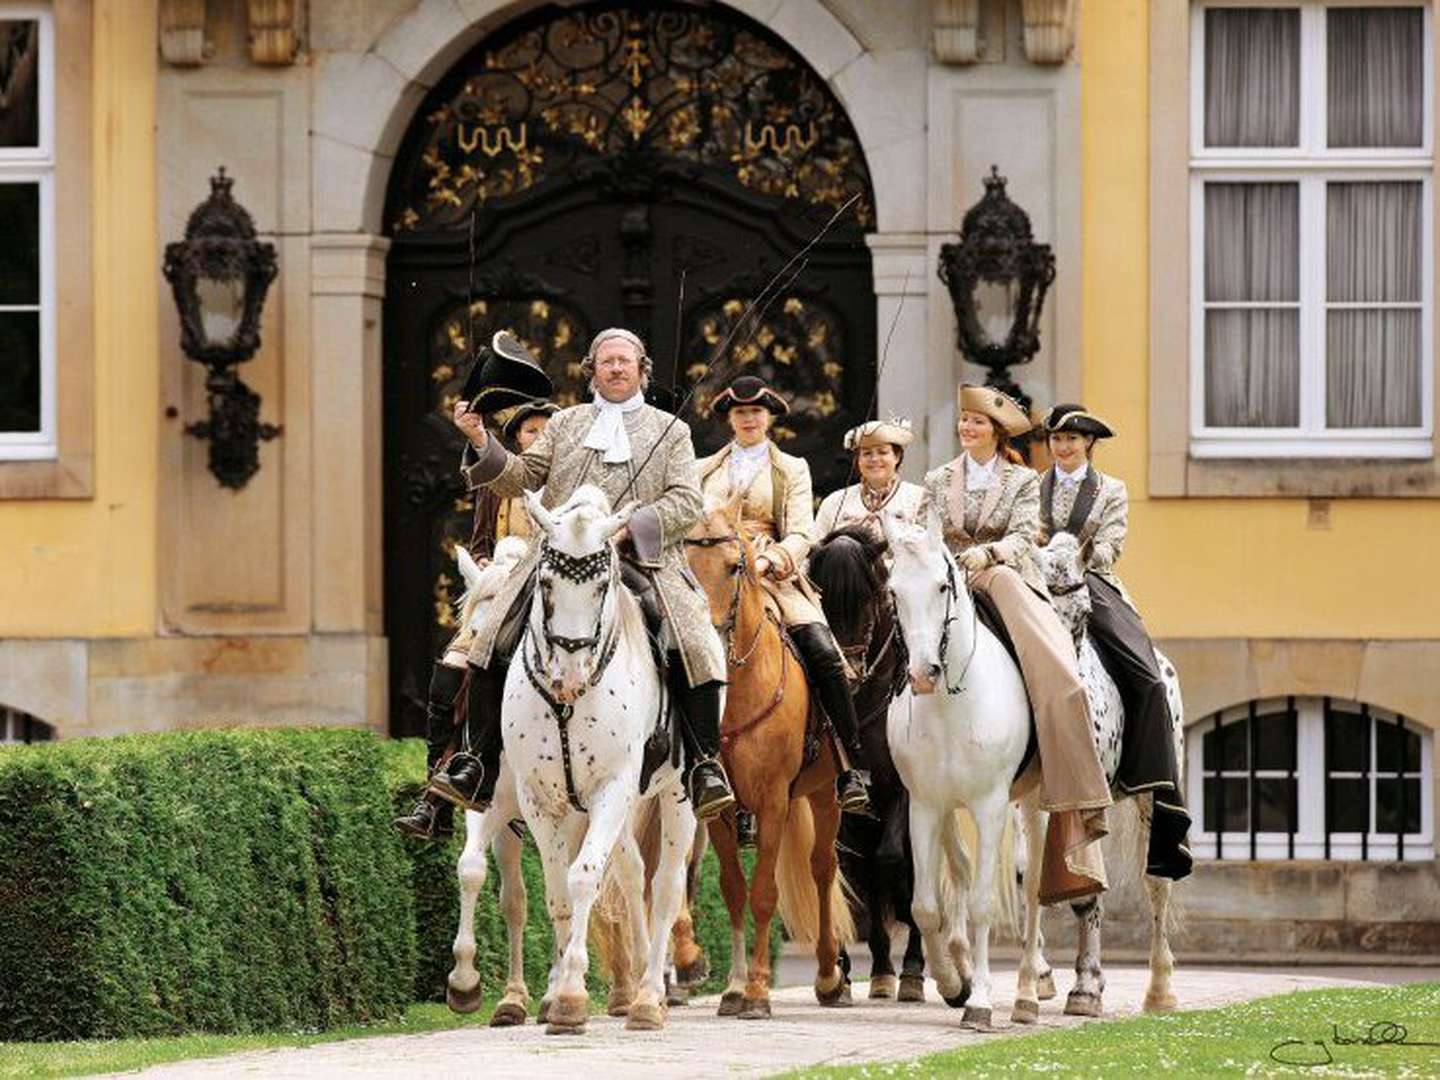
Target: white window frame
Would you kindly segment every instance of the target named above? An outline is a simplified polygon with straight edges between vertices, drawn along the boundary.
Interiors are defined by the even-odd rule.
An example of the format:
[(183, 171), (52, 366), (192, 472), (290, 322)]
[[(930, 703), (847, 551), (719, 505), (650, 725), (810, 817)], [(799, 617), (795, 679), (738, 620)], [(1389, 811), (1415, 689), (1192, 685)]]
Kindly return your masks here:
[[(1325, 859), (1326, 781), (1324, 698), (1297, 696), (1295, 773), (1297, 816), (1293, 859)], [(1328, 858), (1332, 861), (1397, 861), (1395, 833), (1373, 831), (1376, 809), (1375, 780), (1393, 779), (1392, 771), (1376, 775), (1376, 733), (1379, 724), (1393, 724), (1396, 714), (1370, 705), (1369, 831), (1363, 846), (1359, 832), (1331, 832)], [(1191, 849), (1196, 858), (1215, 860), (1216, 833), (1205, 828), (1203, 737), (1214, 728), (1215, 716), (1211, 714), (1186, 726), (1185, 758), (1186, 796), (1192, 819)], [(1420, 831), (1404, 835), (1404, 862), (1419, 862), (1435, 860), (1434, 733), (1415, 721), (1405, 720), (1406, 729), (1420, 736)], [(1289, 833), (1258, 830), (1255, 834), (1255, 860), (1286, 860), (1291, 858)], [(1220, 838), (1220, 861), (1249, 861), (1251, 857), (1251, 833), (1224, 829)], [(1289, 698), (1273, 698), (1255, 702), (1258, 716), (1286, 709)], [(1247, 717), (1249, 702), (1221, 711), (1222, 724)], [(1257, 770), (1256, 778), (1287, 776), (1285, 770)]]
[(48, 460), (58, 458), (57, 407), (57, 343), (55, 155), (55, 28), (52, 10), (48, 4), (0, 2), (0, 21), (37, 21), (39, 26), (38, 113), (38, 146), (33, 148), (0, 148), (0, 184), (35, 183), (39, 187), (40, 285), (38, 304), (0, 305), (0, 311), (39, 311), (40, 349), (40, 428), (34, 432), (0, 432), (0, 461)]
[[(1190, 145), (1190, 455), (1197, 458), (1273, 458), (1277, 457), (1427, 459), (1434, 457), (1434, 256), (1433, 171), (1434, 92), (1433, 15), (1430, 6), (1417, 0), (1202, 0), (1191, 7)], [(1325, 186), (1329, 181), (1419, 181), (1422, 191), (1422, 274), (1420, 303), (1396, 305), (1421, 310), (1421, 424), (1415, 428), (1326, 428), (1326, 314), (1333, 306), (1326, 301), (1325, 246), (1327, 235)], [(1204, 187), (1207, 182), (1237, 182), (1293, 182), (1299, 184), (1299, 325), (1300, 381), (1299, 426), (1291, 428), (1211, 427), (1205, 423), (1205, 315), (1207, 308), (1238, 309), (1247, 304), (1205, 301)], [(1424, 26), (1424, 110), (1421, 148), (1328, 148), (1325, 85), (1327, 74), (1326, 10), (1339, 7), (1420, 7)], [(1294, 8), (1300, 11), (1300, 143), (1295, 148), (1209, 147), (1204, 144), (1205, 12), (1211, 8)], [(1258, 301), (1253, 307), (1271, 309), (1287, 305)], [(1386, 305), (1359, 303), (1355, 307), (1374, 308)]]

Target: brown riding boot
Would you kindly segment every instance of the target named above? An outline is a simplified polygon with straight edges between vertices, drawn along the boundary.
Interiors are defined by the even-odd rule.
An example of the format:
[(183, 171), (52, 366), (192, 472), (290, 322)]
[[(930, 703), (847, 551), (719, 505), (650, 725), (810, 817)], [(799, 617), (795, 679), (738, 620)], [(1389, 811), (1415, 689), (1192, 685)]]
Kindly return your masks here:
[(1063, 811), (1050, 813), (1040, 878), (1038, 901), (1043, 905), (1072, 901), (1103, 892), (1107, 887), (1099, 840), (1088, 842), (1082, 811)]

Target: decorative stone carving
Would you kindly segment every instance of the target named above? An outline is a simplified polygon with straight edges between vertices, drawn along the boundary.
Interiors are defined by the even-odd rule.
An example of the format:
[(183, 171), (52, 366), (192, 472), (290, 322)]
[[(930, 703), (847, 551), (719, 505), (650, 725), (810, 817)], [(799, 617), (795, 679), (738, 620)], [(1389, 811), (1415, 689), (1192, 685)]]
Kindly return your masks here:
[(1026, 56), (1031, 62), (1039, 64), (1062, 64), (1073, 50), (1075, 39), (1075, 21), (1074, 0), (1022, 0), (1023, 37)]
[(291, 65), (299, 52), (299, 24), (303, 0), (248, 0), (249, 42), (251, 59), (258, 65)]
[(160, 50), (165, 61), (174, 66), (191, 67), (202, 65), (207, 58), (205, 34), (205, 0), (160, 0), (159, 10), (160, 30)]
[(936, 56), (942, 63), (971, 64), (980, 60), (981, 42), (979, 29), (981, 0), (931, 0), (932, 44)]

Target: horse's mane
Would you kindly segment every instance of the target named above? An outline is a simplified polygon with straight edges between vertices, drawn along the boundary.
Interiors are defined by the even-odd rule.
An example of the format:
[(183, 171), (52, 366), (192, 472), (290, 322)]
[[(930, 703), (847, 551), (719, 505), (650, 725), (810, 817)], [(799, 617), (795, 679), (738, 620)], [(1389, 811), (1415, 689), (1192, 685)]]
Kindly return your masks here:
[(520, 537), (510, 536), (501, 539), (496, 545), (491, 563), (480, 572), (478, 578), (465, 591), (456, 603), (458, 625), (463, 628), (469, 626), (480, 604), (492, 598), (496, 595), (515, 566), (523, 559), (528, 547), (527, 541)]
[(809, 575), (820, 589), (826, 616), (838, 638), (846, 644), (856, 643), (863, 631), (866, 613), (884, 586), (884, 557), (888, 545), (863, 525), (849, 525), (833, 531), (810, 551)]

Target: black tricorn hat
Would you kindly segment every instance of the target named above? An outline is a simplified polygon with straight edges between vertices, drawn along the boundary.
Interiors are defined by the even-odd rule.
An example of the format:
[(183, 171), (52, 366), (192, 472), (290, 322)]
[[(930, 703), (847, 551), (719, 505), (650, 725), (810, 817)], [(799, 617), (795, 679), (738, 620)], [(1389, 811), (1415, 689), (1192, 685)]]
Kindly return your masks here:
[(533, 416), (542, 415), (548, 417), (553, 416), (560, 408), (552, 402), (540, 400), (525, 403), (515, 408), (504, 421), (502, 428), (502, 436), (507, 441), (512, 441), (525, 421)]
[(724, 390), (717, 395), (712, 404), (712, 412), (723, 416), (735, 405), (760, 405), (776, 416), (785, 415), (789, 410), (788, 403), (761, 378), (751, 375), (745, 375), (737, 378)]
[(1047, 433), (1066, 432), (1091, 436), (1097, 439), (1111, 438), (1114, 434), (1112, 428), (1103, 420), (1087, 411), (1083, 405), (1068, 403), (1054, 405), (1041, 423)]
[(494, 413), (506, 408), (553, 396), (554, 385), (527, 349), (506, 329), (495, 333), (489, 346), (481, 346), (462, 390), (462, 396), (477, 413)]

